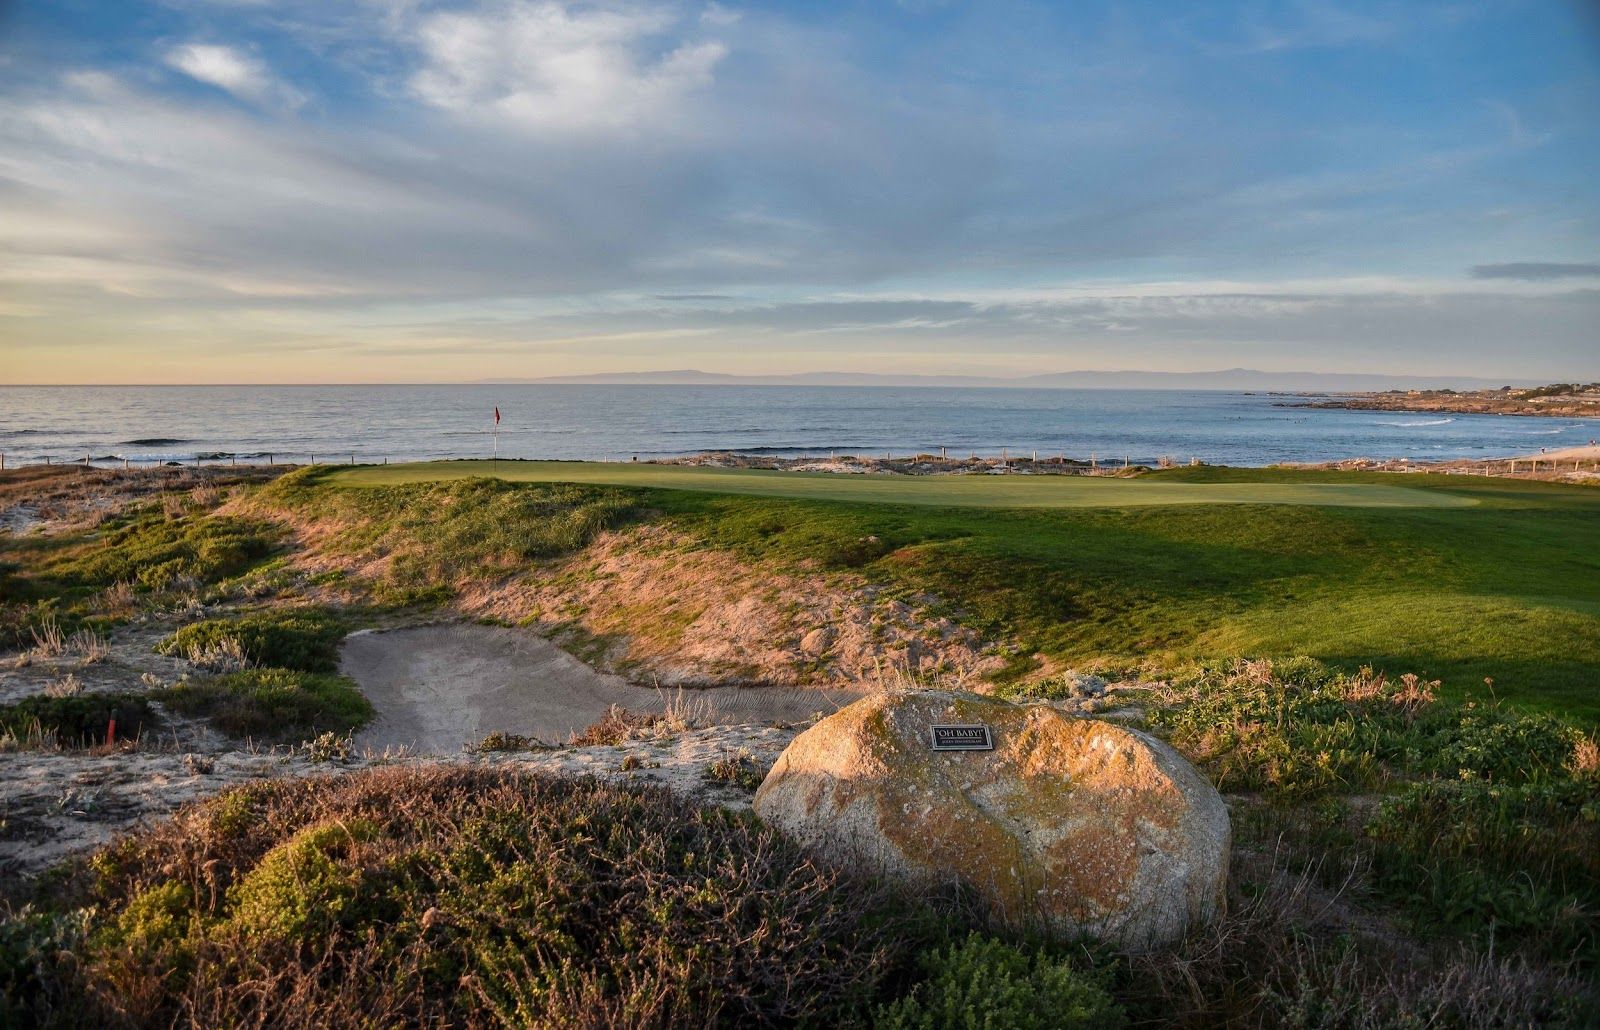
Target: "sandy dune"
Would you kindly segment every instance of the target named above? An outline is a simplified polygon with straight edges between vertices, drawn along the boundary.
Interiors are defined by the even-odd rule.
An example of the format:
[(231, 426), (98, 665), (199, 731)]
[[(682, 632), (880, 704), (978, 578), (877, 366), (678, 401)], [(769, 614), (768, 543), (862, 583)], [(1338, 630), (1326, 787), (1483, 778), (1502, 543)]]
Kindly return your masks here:
[[(376, 749), (405, 746), (422, 753), (451, 754), (497, 730), (558, 742), (595, 721), (613, 703), (638, 713), (662, 711), (676, 693), (635, 685), (618, 676), (600, 673), (541, 637), (522, 630), (472, 624), (443, 624), (388, 631), (365, 631), (346, 638), (340, 670), (356, 681), (379, 713), (377, 719), (357, 736), (357, 746)], [(780, 687), (717, 687), (683, 692), (691, 702), (703, 701), (712, 708), (707, 722), (718, 725), (765, 724), (805, 720), (818, 712), (830, 712), (860, 696), (861, 691)]]

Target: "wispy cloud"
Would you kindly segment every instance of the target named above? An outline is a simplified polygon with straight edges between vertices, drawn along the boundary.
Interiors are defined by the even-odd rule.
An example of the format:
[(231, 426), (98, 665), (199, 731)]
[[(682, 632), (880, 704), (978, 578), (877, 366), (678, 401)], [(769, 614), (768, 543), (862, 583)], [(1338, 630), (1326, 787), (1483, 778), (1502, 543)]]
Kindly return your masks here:
[(165, 56), (165, 63), (195, 80), (219, 88), (241, 99), (257, 104), (270, 103), (290, 108), (298, 107), (306, 100), (302, 93), (275, 78), (264, 62), (231, 46), (216, 44), (189, 43), (170, 49)]
[(1478, 279), (1505, 279), (1535, 281), (1600, 277), (1600, 263), (1519, 262), (1509, 263), (1476, 265), (1471, 270), (1471, 275)]

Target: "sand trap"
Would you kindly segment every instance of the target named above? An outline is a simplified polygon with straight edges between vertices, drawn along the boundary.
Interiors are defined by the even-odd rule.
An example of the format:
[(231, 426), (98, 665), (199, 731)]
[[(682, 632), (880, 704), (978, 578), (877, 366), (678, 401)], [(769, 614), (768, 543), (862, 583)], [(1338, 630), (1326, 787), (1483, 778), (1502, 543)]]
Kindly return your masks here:
[[(358, 746), (377, 748), (405, 746), (424, 753), (451, 754), (495, 731), (506, 731), (555, 743), (591, 724), (613, 703), (635, 712), (661, 712), (675, 693), (635, 685), (618, 676), (598, 672), (545, 639), (522, 630), (471, 624), (447, 624), (387, 631), (363, 631), (346, 638), (340, 670), (356, 681), (377, 710), (377, 719), (357, 736)], [(690, 701), (705, 700), (711, 707), (710, 723), (718, 725), (763, 724), (804, 720), (817, 712), (830, 712), (861, 696), (862, 691), (779, 687), (718, 687), (683, 692)]]

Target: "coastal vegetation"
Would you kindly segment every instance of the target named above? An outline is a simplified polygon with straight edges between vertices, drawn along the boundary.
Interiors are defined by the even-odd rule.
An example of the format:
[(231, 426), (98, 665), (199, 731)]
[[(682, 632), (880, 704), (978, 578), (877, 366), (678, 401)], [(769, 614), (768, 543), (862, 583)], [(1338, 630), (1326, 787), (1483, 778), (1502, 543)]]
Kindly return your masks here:
[[(474, 600), (592, 576), (587, 553), (623, 540), (625, 560), (683, 570), (706, 554), (749, 571), (752, 582), (845, 583), (857, 595), (913, 603), (995, 643), (998, 662), (971, 686), (1040, 701), (1078, 699), (1093, 668), (1096, 705), (1170, 741), (1224, 791), (1235, 828), (1227, 914), (1172, 946), (1134, 955), (1087, 941), (1042, 941), (1005, 930), (963, 891), (917, 895), (815, 860), (760, 821), (638, 784), (545, 778), (506, 765), (536, 743), (504, 736), (471, 759), (364, 769), (248, 784), (199, 803), (34, 881), (8, 885), (0, 922), (0, 1023), (19, 1025), (322, 1024), (653, 1025), (690, 1013), (721, 1024), (937, 1026), (993, 1014), (996, 1026), (1059, 1025), (1590, 1025), (1600, 1012), (1600, 740), (1600, 493), (1583, 487), (1463, 477), (1191, 468), (1097, 482), (1092, 504), (1030, 504), (1054, 485), (972, 476), (927, 488), (881, 476), (875, 498), (773, 493), (756, 472), (674, 482), (623, 480), (631, 466), (562, 466), (605, 481), (570, 483), (431, 475), (432, 470), (304, 470), (229, 493), (154, 495), (59, 531), (0, 537), (5, 619), (16, 660), (98, 673), (108, 640), (185, 671), (132, 688), (84, 690), (74, 681), (0, 705), (0, 746), (115, 758), (103, 731), (115, 717), (120, 741), (163, 718), (199, 717), (226, 736), (291, 744), (328, 731), (345, 735), (375, 715), (355, 684), (336, 673), (339, 640), (355, 626), (470, 611)], [(705, 783), (746, 796), (766, 772), (750, 753), (730, 749), (702, 769)], [(568, 746), (614, 745), (643, 717), (613, 710)], [(642, 628), (682, 617), (664, 600), (628, 609)], [(1119, 490), (1151, 486), (1183, 501), (1116, 503)], [(1009, 501), (965, 503), (989, 487)]]
[[(904, 592), (936, 595), (970, 628), (1015, 642), (1005, 678), (1024, 678), (1044, 660), (1160, 675), (1231, 657), (1309, 655), (1351, 673), (1364, 666), (1439, 679), (1444, 696), (1492, 698), (1592, 722), (1600, 716), (1600, 492), (1587, 487), (1465, 477), (1274, 470), (1177, 469), (1128, 480), (873, 476), (875, 503), (804, 497), (813, 481), (860, 483), (865, 477), (800, 476), (787, 497), (721, 492), (721, 483), (784, 481), (787, 473), (722, 472), (711, 488), (667, 474), (685, 490), (540, 483), (554, 468), (619, 484), (636, 474), (652, 484), (663, 480), (633, 467), (530, 462), (529, 483), (457, 478), (475, 462), (431, 465), (296, 473), (262, 492), (263, 510), (350, 531), (321, 531), (331, 547), (374, 563), (385, 589), (421, 592), (447, 575), (513, 569), (576, 549), (602, 529), (631, 520), (663, 523), (699, 542), (771, 569), (841, 569)], [(1397, 497), (1384, 505), (1272, 503), (1284, 491), (1333, 487)], [(1067, 492), (1093, 486), (1095, 506), (1052, 508), (1032, 504), (1043, 491)], [(1187, 501), (1117, 505), (1120, 495), (1152, 484)], [(964, 498), (991, 488), (1014, 500), (1005, 508), (966, 508)], [(502, 463), (488, 470), (521, 476), (520, 463)], [(1016, 482), (1036, 492), (1019, 503)], [(435, 514), (432, 522), (416, 523), (418, 510)]]

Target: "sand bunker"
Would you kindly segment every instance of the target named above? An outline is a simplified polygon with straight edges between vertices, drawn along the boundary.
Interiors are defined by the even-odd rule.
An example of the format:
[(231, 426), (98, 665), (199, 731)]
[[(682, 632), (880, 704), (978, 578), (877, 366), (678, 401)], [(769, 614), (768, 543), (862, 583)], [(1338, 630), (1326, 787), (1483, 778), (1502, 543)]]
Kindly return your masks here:
[[(677, 693), (636, 685), (618, 676), (598, 672), (549, 641), (526, 631), (473, 624), (445, 624), (388, 631), (368, 631), (351, 635), (344, 645), (340, 670), (356, 681), (377, 710), (378, 718), (357, 736), (357, 745), (368, 748), (407, 747), (423, 753), (451, 754), (495, 731), (521, 734), (556, 743), (591, 724), (613, 703), (639, 713), (663, 711)], [(684, 691), (685, 698), (710, 705), (710, 715), (699, 721), (714, 725), (767, 724), (805, 720), (818, 712), (831, 712), (862, 695), (860, 690), (781, 687), (718, 687)]]

